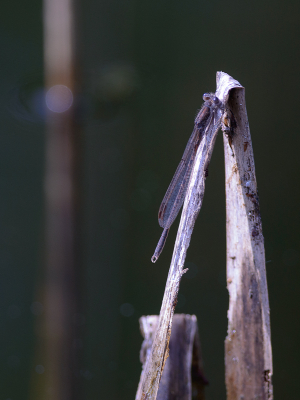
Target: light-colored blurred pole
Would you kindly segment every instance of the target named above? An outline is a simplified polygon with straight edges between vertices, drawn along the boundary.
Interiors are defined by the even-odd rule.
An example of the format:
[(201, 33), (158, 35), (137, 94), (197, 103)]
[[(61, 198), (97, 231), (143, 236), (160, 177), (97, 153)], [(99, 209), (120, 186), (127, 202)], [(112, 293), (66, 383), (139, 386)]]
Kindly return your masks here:
[(80, 240), (79, 236), (80, 208), (80, 199), (79, 180), (81, 168), (80, 145), (80, 129), (77, 118), (76, 105), (76, 95), (78, 91), (77, 61), (75, 51), (75, 32), (77, 32), (74, 0), (44, 0), (44, 58), (47, 114), (45, 187), (45, 264), (46, 268), (45, 279), (45, 322), (43, 334), (43, 340), (45, 344), (45, 353), (44, 392), (42, 397), (51, 400), (72, 400), (80, 398), (78, 357), (80, 342), (78, 336), (78, 322), (80, 318)]

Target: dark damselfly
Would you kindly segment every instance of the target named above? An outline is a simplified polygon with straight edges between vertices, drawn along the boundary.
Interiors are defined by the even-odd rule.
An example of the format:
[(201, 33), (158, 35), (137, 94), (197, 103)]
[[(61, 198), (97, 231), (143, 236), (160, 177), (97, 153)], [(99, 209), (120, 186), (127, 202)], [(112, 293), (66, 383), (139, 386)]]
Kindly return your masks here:
[[(171, 226), (178, 214), (184, 202), (190, 177), (198, 147), (207, 134), (213, 130), (215, 132), (219, 129), (221, 122), (221, 115), (224, 109), (224, 105), (214, 93), (205, 93), (203, 96), (204, 103), (196, 117), (195, 122), (194, 129), (185, 149), (184, 153), (166, 193), (160, 206), (158, 216), (159, 225), (164, 229), (151, 260), (154, 264), (156, 262), (163, 249)], [(204, 146), (202, 155), (203, 159), (208, 159), (209, 164), (210, 154), (207, 153), (213, 150), (208, 146)], [(204, 181), (208, 173), (208, 164), (204, 171)], [(204, 184), (203, 191), (204, 193)]]

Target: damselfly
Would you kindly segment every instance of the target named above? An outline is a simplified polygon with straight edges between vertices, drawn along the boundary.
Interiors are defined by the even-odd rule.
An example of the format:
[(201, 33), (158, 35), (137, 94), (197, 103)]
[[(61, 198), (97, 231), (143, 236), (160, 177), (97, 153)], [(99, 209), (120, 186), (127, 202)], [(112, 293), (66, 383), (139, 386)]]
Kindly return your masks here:
[[(217, 131), (221, 124), (220, 111), (224, 111), (224, 104), (212, 93), (205, 93), (203, 96), (204, 103), (197, 116), (196, 116), (194, 129), (185, 149), (184, 153), (172, 180), (160, 206), (158, 216), (159, 225), (164, 229), (151, 260), (155, 264), (164, 247), (169, 230), (183, 204), (186, 195), (188, 184), (193, 166), (198, 147), (206, 135), (212, 130)], [(206, 146), (202, 156), (207, 158), (207, 152), (211, 150)], [(206, 178), (208, 172), (206, 167), (204, 174)]]

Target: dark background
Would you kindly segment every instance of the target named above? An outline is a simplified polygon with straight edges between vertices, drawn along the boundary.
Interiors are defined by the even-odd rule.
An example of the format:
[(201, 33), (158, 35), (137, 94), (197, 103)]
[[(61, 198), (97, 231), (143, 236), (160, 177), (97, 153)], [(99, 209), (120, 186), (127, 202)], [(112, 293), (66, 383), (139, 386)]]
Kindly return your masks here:
[[(81, 4), (82, 71), (84, 115), (84, 190), (85, 208), (84, 231), (84, 277), (85, 328), (83, 376), (85, 399), (134, 399), (140, 373), (139, 350), (142, 342), (138, 322), (139, 316), (159, 313), (178, 222), (172, 228), (164, 251), (155, 266), (150, 260), (161, 232), (157, 219), (158, 208), (182, 154), (193, 127), (193, 119), (202, 102), (204, 91), (214, 91), (216, 71), (221, 70), (230, 74), (246, 88), (247, 107), (253, 143), (265, 241), (271, 314), (271, 325), (274, 365), (274, 398), (298, 399), (300, 390), (299, 369), (299, 228), (299, 93), (300, 3), (296, 1), (277, 1), (121, 0), (87, 0)], [(43, 363), (36, 353), (37, 326), (42, 310), (39, 281), (42, 268), (44, 143), (45, 129), (41, 103), (43, 82), (43, 48), (42, 5), (40, 1), (12, 0), (1, 5), (0, 20), (1, 87), (0, 180), (0, 276), (1, 400), (28, 400)], [(228, 299), (225, 270), (225, 202), (222, 140), (220, 135), (212, 158), (203, 206), (195, 228), (187, 258), (187, 265), (190, 269), (182, 281), (177, 312), (197, 314), (204, 356), (206, 374), (210, 384), (206, 392), (209, 400), (225, 399), (224, 370), (224, 340), (226, 335)]]

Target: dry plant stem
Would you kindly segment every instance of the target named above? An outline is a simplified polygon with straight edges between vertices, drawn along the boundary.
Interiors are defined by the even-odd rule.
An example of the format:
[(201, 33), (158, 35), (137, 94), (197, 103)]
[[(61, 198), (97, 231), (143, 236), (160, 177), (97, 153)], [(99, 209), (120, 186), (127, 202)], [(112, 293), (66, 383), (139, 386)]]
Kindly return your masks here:
[[(207, 382), (203, 374), (202, 358), (196, 316), (183, 314), (175, 314), (173, 319), (172, 330), (170, 341), (170, 352), (164, 368), (157, 395), (157, 400), (173, 400), (177, 399), (184, 400), (191, 400), (193, 391), (195, 400), (204, 400), (204, 388)], [(140, 317), (140, 324), (141, 330), (144, 340), (141, 350), (140, 357), (142, 363), (144, 364), (151, 349), (153, 337), (157, 327), (159, 318), (158, 316)], [(140, 383), (137, 396), (141, 396), (141, 385)]]
[[(264, 246), (259, 211), (253, 155), (244, 97), (244, 89), (238, 82), (223, 72), (218, 72), (216, 96), (227, 106), (230, 91), (234, 88), (233, 99), (229, 103), (233, 113), (232, 125), (234, 134), (230, 141), (225, 134), (226, 201), (227, 219), (227, 263), (228, 287), (230, 298), (228, 335), (226, 341), (226, 380), (228, 400), (272, 399), (272, 359), (270, 337), (269, 306), (266, 280)], [(136, 400), (155, 400), (165, 363), (168, 356), (172, 321), (185, 259), (195, 221), (202, 203), (205, 179), (205, 170), (208, 166), (217, 131), (210, 133), (201, 143), (198, 149), (188, 187), (176, 240), (159, 319), (152, 346), (145, 363)], [(207, 158), (204, 162), (202, 157), (204, 146), (208, 147)]]
[(206, 175), (216, 137), (221, 121), (222, 112), (219, 109), (216, 114), (216, 118), (219, 122), (212, 126), (200, 143), (195, 159), (189, 182), (175, 244), (171, 263), (160, 313), (160, 316), (151, 351), (147, 359), (142, 378), (140, 395), (135, 400), (155, 400), (157, 393), (162, 373), (168, 354), (168, 347), (171, 333), (172, 319), (176, 305), (179, 286), (181, 278), (185, 271), (183, 269), (187, 250), (189, 245), (195, 222), (202, 204)]
[(268, 400), (273, 399), (272, 382), (272, 357), (270, 332), (269, 304), (266, 278), (264, 245), (255, 172), (253, 151), (246, 109), (245, 102), (245, 90), (227, 74), (219, 73), (219, 79), (228, 80), (235, 89), (231, 90), (227, 104), (233, 115), (232, 121), (233, 131), (231, 146), (228, 137), (224, 134), (225, 169), (226, 181), (226, 214), (227, 246), (227, 285), (230, 298), (228, 316), (228, 333), (225, 343), (226, 383), (227, 391), (227, 400), (251, 400), (255, 399)]

